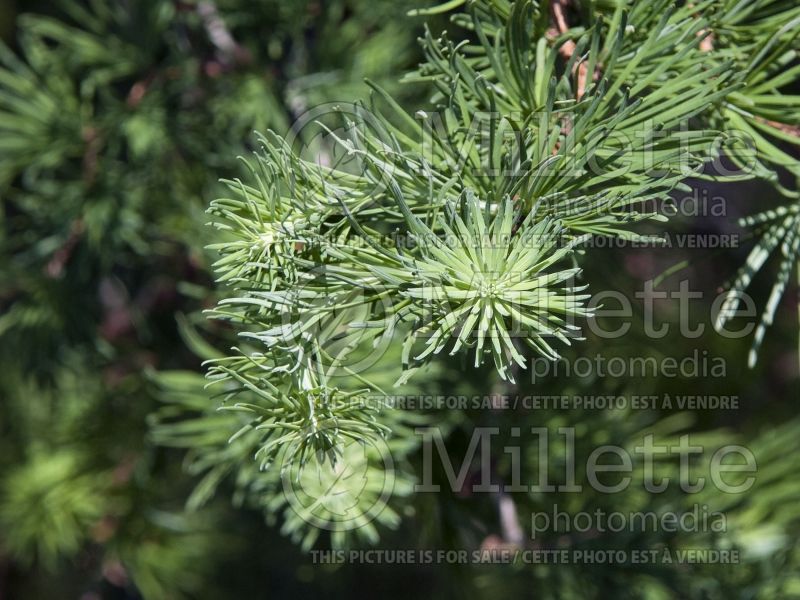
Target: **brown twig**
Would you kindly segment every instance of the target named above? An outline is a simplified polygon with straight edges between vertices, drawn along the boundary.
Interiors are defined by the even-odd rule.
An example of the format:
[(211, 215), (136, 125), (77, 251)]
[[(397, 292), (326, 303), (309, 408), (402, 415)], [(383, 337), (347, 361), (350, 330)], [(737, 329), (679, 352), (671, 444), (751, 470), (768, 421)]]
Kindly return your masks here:
[(706, 52), (710, 52), (714, 50), (714, 36), (712, 31), (710, 30), (703, 29), (698, 32), (697, 36), (704, 36), (700, 43), (699, 47), (701, 51)]
[(87, 185), (94, 183), (97, 173), (100, 151), (103, 144), (103, 139), (98, 128), (90, 125), (83, 128), (81, 133), (82, 138), (86, 145), (84, 153), (82, 166), (83, 170), (83, 178)]
[(62, 276), (64, 269), (85, 229), (85, 226), (81, 218), (74, 220), (70, 228), (70, 233), (65, 243), (55, 252), (45, 268), (45, 272), (48, 277), (55, 279)]
[(129, 108), (135, 108), (139, 105), (150, 88), (156, 79), (156, 75), (152, 73), (144, 78), (134, 83), (131, 88), (126, 99), (126, 103)]
[(784, 133), (800, 138), (800, 126), (792, 125), (787, 124), (776, 121), (770, 120), (759, 116), (755, 116), (756, 120), (761, 123), (768, 125)]
[[(709, 29), (704, 28), (698, 31), (696, 35), (702, 38), (699, 45), (699, 49), (703, 52), (710, 52), (714, 50), (714, 39), (713, 32)], [(688, 5), (689, 9), (694, 8), (694, 3), (689, 3)], [(695, 13), (694, 16), (699, 17), (699, 13)]]
[[(551, 7), (553, 18), (555, 22), (555, 29), (550, 31), (553, 37), (557, 34), (564, 35), (569, 29), (569, 25), (566, 16), (566, 10), (570, 0), (553, 0)], [(573, 73), (577, 73), (577, 84), (576, 99), (580, 100), (585, 93), (588, 80), (588, 65), (583, 61), (579, 61), (573, 68)], [(567, 40), (559, 49), (559, 53), (567, 61), (571, 59), (577, 48), (576, 43), (572, 40)]]

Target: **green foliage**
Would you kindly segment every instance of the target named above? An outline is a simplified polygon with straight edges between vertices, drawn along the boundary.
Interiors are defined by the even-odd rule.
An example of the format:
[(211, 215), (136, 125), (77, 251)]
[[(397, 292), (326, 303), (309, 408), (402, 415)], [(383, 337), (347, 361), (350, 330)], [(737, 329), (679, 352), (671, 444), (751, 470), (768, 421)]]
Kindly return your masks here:
[(189, 326), (175, 326), (176, 311), (192, 312), (211, 300), (203, 223), (207, 199), (223, 190), (217, 178), (237, 173), (236, 155), (248, 152), (252, 130), (272, 128), (285, 132), (295, 117), (324, 98), (364, 94), (366, 75), (397, 89), (392, 72), (411, 65), (415, 55), (412, 32), (396, 21), (407, 7), (348, 0), (329, 2), (179, 2), (148, 0), (134, 2), (61, 0), (55, 3), (21, 3), (13, 38), (0, 45), (0, 361), (3, 365), (0, 458), (0, 572), (17, 560), (42, 587), (23, 587), (19, 593), (42, 597), (80, 596), (101, 584), (141, 591), (148, 598), (194, 597), (209, 585), (204, 575), (226, 558), (213, 508), (189, 519), (175, 514), (186, 495), (174, 456), (164, 457), (146, 444), (145, 417), (158, 405), (144, 378), (144, 367), (197, 369), (197, 360), (185, 348), (181, 335), (200, 336)]
[[(240, 333), (234, 356), (213, 360), (209, 376), (215, 387), (224, 387), (224, 408), (253, 415), (240, 432), (258, 431), (256, 458), (265, 469), (281, 445), (297, 442), (300, 465), (315, 452), (318, 462), (345, 438), (384, 433), (383, 415), (369, 413), (354, 399), (358, 384), (382, 393), (358, 354), (383, 351), (383, 344), (403, 345), (401, 383), (447, 347), (451, 354), (473, 347), (476, 367), (490, 354), (500, 377), (514, 382), (513, 370), (528, 363), (519, 343), (552, 360), (559, 356), (549, 340), (567, 342), (581, 330), (574, 320), (587, 315), (579, 290), (570, 280), (579, 274), (580, 246), (595, 234), (647, 241), (629, 227), (661, 216), (638, 210), (645, 200), (662, 199), (714, 157), (719, 138), (712, 130), (692, 128), (690, 120), (732, 92), (730, 64), (709, 64), (696, 35), (703, 25), (691, 19), (678, 19), (665, 40), (654, 30), (632, 57), (624, 52), (627, 37), (636, 35), (625, 26), (625, 11), (618, 11), (606, 39), (599, 27), (578, 37), (576, 49), (567, 62), (559, 54), (568, 38), (547, 42), (548, 15), (530, 2), (511, 4), (473, 3), (468, 17), (455, 17), (473, 33), (478, 42), (455, 44), (427, 33), (423, 44), (427, 59), (411, 79), (432, 83), (434, 112), (419, 111), (414, 119), (380, 86), (370, 104), (333, 108), (341, 122), (319, 122), (331, 141), (324, 151), (348, 159), (331, 166), (298, 155), (297, 149), (273, 132), (262, 138), (263, 152), (249, 161), (250, 179), (228, 182), (231, 194), (212, 202), (210, 212), (223, 241), (216, 243), (218, 280), (231, 289), (211, 315), (232, 324)], [(578, 61), (604, 72), (596, 81), (581, 81)], [(659, 68), (633, 82), (627, 78), (658, 60)], [(341, 377), (351, 386), (345, 394), (324, 382)], [(314, 420), (319, 416), (334, 432), (320, 437)]]
[[(287, 402), (282, 412), (275, 409), (275, 401), (249, 386), (235, 391), (237, 402), (220, 411), (210, 405), (203, 392), (203, 377), (195, 373), (161, 372), (152, 376), (164, 406), (153, 418), (151, 430), (154, 440), (161, 445), (188, 449), (187, 462), (189, 473), (203, 476), (186, 504), (193, 512), (208, 503), (225, 478), (233, 479), (236, 505), (254, 506), (264, 511), (270, 524), (279, 516), (283, 519), (281, 531), (309, 550), (325, 530), (331, 531), (331, 544), (342, 548), (359, 539), (375, 543), (380, 539), (376, 525), (395, 529), (399, 524), (399, 506), (410, 493), (415, 476), (403, 459), (419, 447), (419, 438), (413, 433), (413, 425), (424, 422), (386, 406), (380, 414), (380, 426), (373, 417), (367, 430), (361, 421), (348, 419), (354, 407), (376, 409), (381, 404), (375, 396), (362, 397), (341, 407), (331, 403), (330, 395), (339, 391), (328, 388), (308, 390), (303, 398), (309, 404), (299, 407)], [(385, 446), (362, 442), (377, 435), (372, 427), (381, 432), (390, 430), (393, 434)], [(391, 480), (383, 490), (387, 475), (381, 448), (392, 457)], [(358, 519), (363, 519), (356, 528), (342, 522), (340, 517), (349, 510)], [(296, 486), (299, 499), (291, 505), (285, 490), (287, 485)], [(296, 414), (308, 417), (306, 424), (296, 425), (286, 418)], [(382, 510), (376, 513), (370, 511), (379, 499)], [(320, 496), (311, 498), (308, 490), (320, 492)], [(270, 414), (267, 418), (252, 418), (263, 413)], [(420, 391), (406, 386), (405, 393)], [(380, 499), (384, 490), (391, 497)], [(320, 393), (330, 394), (327, 398), (319, 398)], [(306, 513), (301, 506), (311, 506)]]
[[(667, 446), (688, 432), (708, 445), (747, 441), (759, 458), (759, 483), (751, 492), (732, 497), (710, 491), (699, 500), (729, 513), (729, 531), (712, 535), (625, 534), (595, 538), (549, 532), (540, 547), (598, 548), (620, 546), (741, 549), (745, 560), (737, 568), (606, 565), (475, 567), (440, 576), (474, 596), (524, 595), (535, 589), (540, 597), (769, 598), (797, 594), (797, 491), (792, 474), (798, 420), (753, 411), (737, 418), (739, 436), (689, 412), (408, 409), (391, 406), (392, 397), (451, 395), (654, 393), (675, 382), (580, 378), (524, 383), (532, 364), (607, 350), (582, 328), (589, 291), (616, 286), (622, 258), (593, 248), (596, 239), (653, 244), (664, 233), (666, 219), (654, 208), (704, 179), (732, 185), (751, 176), (770, 183), (789, 203), (797, 200), (797, 37), (800, 8), (781, 0), (709, 0), (694, 2), (456, 0), (406, 16), (406, 2), (65, 0), (23, 6), (15, 37), (0, 48), (0, 389), (0, 596), (7, 564), (26, 573), (14, 598), (125, 594), (159, 599), (292, 594), (287, 575), (314, 582), (313, 593), (336, 595), (324, 568), (297, 567), (295, 555), (260, 529), (262, 519), (302, 548), (359, 548), (383, 542), (422, 548), (480, 548), (499, 530), (507, 543), (508, 511), (520, 519), (557, 503), (567, 510), (677, 510), (690, 500), (676, 488), (655, 496), (637, 487), (625, 496), (521, 493), (469, 497), (468, 488), (448, 491), (445, 473), (433, 473), (442, 493), (416, 494), (426, 450), (416, 427), (437, 426), (454, 455), (467, 448), (475, 426), (494, 425), (504, 432), (575, 425), (579, 456), (606, 442), (632, 446), (650, 431)], [(741, 220), (761, 237), (734, 282), (717, 324), (734, 317), (740, 295), (777, 250), (782, 262), (755, 339), (751, 363), (789, 283), (800, 245), (796, 206), (784, 203)], [(404, 570), (378, 570), (382, 587), (404, 592)], [(526, 478), (538, 472), (538, 446), (525, 438)], [(507, 452), (492, 457), (501, 478), (513, 478)], [(677, 463), (658, 463), (657, 477), (677, 478)], [(630, 354), (651, 353), (650, 340), (633, 340)], [(552, 447), (554, 473), (571, 458)], [(262, 582), (266, 561), (286, 568)], [(738, 167), (734, 173), (717, 172), (728, 160)], [(444, 17), (454, 26), (439, 34)]]
[(61, 555), (73, 555), (81, 546), (88, 530), (103, 514), (105, 501), (104, 492), (109, 486), (110, 478), (105, 474), (85, 472), (82, 457), (68, 450), (62, 450), (55, 453), (42, 453), (21, 464), (8, 474), (3, 486), (8, 491), (0, 506), (0, 522), (5, 533), (5, 542), (15, 555), (29, 564), (37, 557), (47, 566), (53, 569)]
[[(795, 3), (773, 0), (742, 2), (732, 0), (687, 4), (681, 8), (671, 7), (667, 1), (633, 6), (627, 21), (635, 32), (650, 32), (650, 41), (664, 50), (664, 39), (680, 37), (675, 48), (685, 48), (659, 62), (657, 69), (647, 60), (641, 44), (647, 42), (639, 35), (632, 36), (622, 47), (627, 59), (614, 63), (614, 70), (631, 85), (644, 87), (655, 85), (653, 73), (660, 73), (664, 64), (674, 61), (683, 81), (694, 66), (689, 57), (701, 55), (706, 69), (723, 67), (731, 72), (737, 85), (701, 112), (699, 117), (706, 126), (725, 132), (728, 141), (721, 149), (739, 170), (732, 172), (723, 165), (727, 181), (754, 176), (768, 182), (788, 199), (797, 199), (798, 166), (797, 149), (800, 138), (799, 99), (795, 92), (800, 68), (797, 64), (800, 14)], [(767, 328), (772, 324), (778, 304), (788, 285), (798, 258), (796, 206), (786, 205), (776, 209), (768, 209), (740, 219), (740, 225), (754, 228), (754, 234), (760, 237), (730, 286), (729, 297), (716, 323), (720, 328), (737, 313), (740, 298), (773, 251), (780, 247), (781, 256), (775, 282), (756, 331), (748, 363), (754, 365)], [(607, 25), (601, 20), (611, 33), (625, 24), (621, 21), (624, 3), (619, 2)]]
[(467, 191), (464, 220), (453, 209), (447, 221), (438, 227), (451, 242), (442, 242), (430, 228), (418, 226), (418, 237), (431, 241), (422, 245), (422, 255), (419, 261), (408, 261), (416, 280), (405, 294), (413, 301), (421, 302), (432, 314), (431, 321), (412, 333), (408, 343), (421, 336), (428, 347), (415, 358), (420, 361), (432, 353), (438, 354), (455, 338), (450, 355), (466, 345), (475, 345), (475, 368), (481, 364), (484, 354), (491, 353), (500, 377), (513, 380), (507, 369), (513, 364), (525, 368), (525, 359), (516, 348), (510, 334), (519, 335), (520, 331), (529, 330), (526, 340), (532, 348), (546, 357), (555, 359), (559, 356), (546, 340), (552, 336), (569, 345), (568, 335), (579, 328), (565, 321), (587, 315), (581, 304), (588, 296), (575, 294), (575, 288), (558, 286), (578, 275), (579, 269), (548, 271), (572, 251), (569, 246), (557, 249), (560, 231), (551, 220), (543, 220), (531, 226), (537, 214), (534, 209), (522, 221), (509, 198), (497, 208), (497, 213), (489, 223), (476, 198)]

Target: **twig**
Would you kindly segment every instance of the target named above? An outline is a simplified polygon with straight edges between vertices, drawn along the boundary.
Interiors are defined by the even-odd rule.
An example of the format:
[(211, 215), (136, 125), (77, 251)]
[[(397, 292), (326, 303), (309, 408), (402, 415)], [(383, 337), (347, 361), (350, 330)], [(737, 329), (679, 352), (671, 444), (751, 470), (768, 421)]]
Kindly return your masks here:
[(82, 140), (86, 143), (82, 166), (83, 168), (83, 177), (88, 186), (94, 183), (97, 174), (98, 160), (103, 141), (100, 131), (95, 127), (91, 126), (85, 126), (82, 132)]
[[(551, 7), (553, 16), (556, 26), (555, 33), (563, 35), (569, 30), (569, 26), (566, 16), (566, 10), (569, 0), (553, 0)], [(585, 93), (588, 79), (588, 67), (584, 61), (579, 61), (573, 68), (573, 73), (577, 72), (577, 84), (576, 99), (580, 100)], [(566, 61), (571, 59), (575, 52), (577, 47), (573, 40), (568, 40), (559, 48), (559, 52)]]
[(501, 492), (498, 502), (499, 518), (504, 541), (515, 546), (521, 547), (524, 540), (524, 535), (518, 519), (517, 509), (513, 498), (507, 493)]
[(207, 0), (199, 3), (196, 10), (200, 16), (209, 38), (213, 45), (218, 49), (220, 62), (227, 66), (249, 62), (251, 58), (249, 52), (238, 44), (222, 19), (214, 2)]
[(72, 224), (70, 228), (70, 233), (66, 241), (54, 254), (45, 267), (45, 272), (47, 276), (54, 279), (62, 276), (64, 269), (70, 258), (78, 242), (84, 231), (85, 227), (82, 219), (76, 219)]
[(800, 126), (791, 125), (771, 120), (758, 116), (754, 118), (759, 122), (770, 126), (782, 132), (796, 137), (800, 137)]
[[(699, 48), (702, 52), (710, 52), (714, 50), (714, 39), (713, 32), (709, 29), (703, 28), (696, 33), (697, 37), (702, 37), (702, 40), (700, 41)], [(694, 3), (689, 3), (688, 6), (690, 8), (694, 8)], [(694, 16), (699, 17), (699, 13), (695, 13)]]
[(698, 32), (697, 36), (704, 36), (699, 45), (700, 50), (704, 52), (710, 52), (714, 50), (714, 39), (713, 32), (710, 30), (703, 29)]
[(497, 495), (501, 535), (493, 534), (489, 535), (483, 539), (480, 546), (482, 551), (515, 552), (526, 546), (525, 537), (519, 523), (516, 506), (511, 496), (506, 493), (502, 492)]

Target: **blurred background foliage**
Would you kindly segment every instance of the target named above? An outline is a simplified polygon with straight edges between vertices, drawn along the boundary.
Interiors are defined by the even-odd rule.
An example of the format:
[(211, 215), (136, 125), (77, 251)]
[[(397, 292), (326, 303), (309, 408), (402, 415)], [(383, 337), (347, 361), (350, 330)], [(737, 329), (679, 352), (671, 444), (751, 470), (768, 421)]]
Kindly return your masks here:
[[(423, 87), (396, 83), (420, 61), (421, 21), (406, 17), (412, 1), (338, 0), (166, 0), (0, 1), (0, 210), (0, 598), (192, 598), (343, 597), (358, 589), (370, 596), (403, 597), (422, 591), (427, 597), (484, 596), (679, 598), (800, 598), (800, 565), (797, 462), (799, 437), (796, 303), (788, 293), (776, 311), (776, 325), (754, 370), (746, 370), (748, 341), (728, 341), (711, 332), (710, 300), (748, 254), (746, 247), (713, 252), (681, 249), (597, 249), (585, 259), (593, 280), (633, 298), (644, 282), (684, 259), (690, 265), (662, 284), (668, 291), (685, 277), (705, 298), (692, 304), (694, 321), (705, 323), (710, 333), (694, 340), (679, 336), (675, 301), (657, 302), (657, 318), (674, 326), (657, 344), (642, 333), (642, 320), (635, 317), (631, 333), (613, 342), (594, 338), (565, 356), (690, 356), (696, 352), (728, 361), (724, 379), (551, 377), (518, 385), (519, 394), (710, 394), (739, 396), (739, 411), (473, 411), (432, 415), (452, 433), (447, 446), (456, 458), (463, 456), (475, 423), (501, 427), (578, 425), (580, 450), (605, 442), (628, 446), (652, 428), (664, 441), (690, 431), (711, 445), (738, 442), (753, 448), (760, 465), (758, 484), (743, 497), (706, 499), (712, 510), (727, 510), (730, 530), (724, 536), (553, 538), (544, 545), (583, 548), (632, 547), (739, 547), (751, 550), (741, 565), (635, 569), (625, 566), (321, 566), (281, 534), (282, 512), (265, 511), (257, 498), (237, 498), (235, 482), (222, 480), (224, 490), (199, 510), (184, 511), (202, 469), (204, 447), (210, 452), (229, 429), (161, 427), (187, 413), (219, 416), (205, 391), (201, 361), (229, 343), (230, 333), (199, 313), (216, 302), (205, 208), (224, 189), (218, 180), (242, 174), (236, 158), (256, 147), (252, 130), (285, 132), (305, 110), (327, 101), (350, 101), (367, 96), (365, 77), (377, 82), (405, 107), (420, 106), (429, 94)], [(465, 493), (400, 497), (392, 506), (404, 525), (380, 529), (380, 548), (480, 548), (501, 534), (495, 497)], [(671, 231), (739, 232), (735, 223), (757, 196), (765, 209), (778, 202), (776, 191), (761, 182), (745, 182), (704, 192), (726, 196), (727, 216), (676, 217)], [(464, 370), (457, 361), (426, 379), (424, 394), (489, 393), (487, 371)], [(551, 501), (575, 511), (614, 507), (614, 497), (517, 498), (519, 515), (546, 509)], [(673, 490), (660, 498), (637, 492), (625, 497), (626, 509), (650, 510), (687, 505), (690, 499)], [(419, 471), (419, 448), (404, 449), (409, 471)], [(330, 542), (322, 536), (314, 545), (324, 549)]]

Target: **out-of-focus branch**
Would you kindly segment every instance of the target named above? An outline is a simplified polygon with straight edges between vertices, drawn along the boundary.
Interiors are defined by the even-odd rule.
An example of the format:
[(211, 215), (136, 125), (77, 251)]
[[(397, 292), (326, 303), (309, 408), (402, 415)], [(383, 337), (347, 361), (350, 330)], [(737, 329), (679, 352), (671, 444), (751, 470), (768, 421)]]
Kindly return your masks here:
[(71, 224), (70, 233), (65, 243), (55, 252), (45, 268), (45, 272), (48, 277), (55, 279), (62, 276), (64, 269), (84, 231), (85, 227), (82, 219), (77, 219)]
[(218, 51), (218, 57), (221, 63), (226, 66), (248, 63), (251, 59), (250, 53), (244, 48), (238, 44), (224, 22), (214, 2), (207, 0), (198, 3), (197, 10), (209, 38)]

